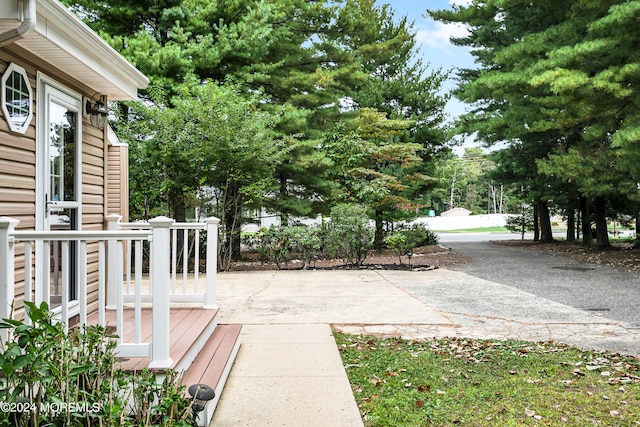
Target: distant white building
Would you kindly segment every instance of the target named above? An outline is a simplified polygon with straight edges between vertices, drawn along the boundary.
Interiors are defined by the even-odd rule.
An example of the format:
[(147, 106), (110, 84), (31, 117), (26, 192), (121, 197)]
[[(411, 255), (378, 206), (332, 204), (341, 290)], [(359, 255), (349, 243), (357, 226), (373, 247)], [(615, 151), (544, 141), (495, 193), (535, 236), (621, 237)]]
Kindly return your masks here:
[(456, 207), (441, 213), (440, 216), (444, 217), (465, 216), (469, 216), (471, 213), (471, 211), (464, 208), (458, 207)]

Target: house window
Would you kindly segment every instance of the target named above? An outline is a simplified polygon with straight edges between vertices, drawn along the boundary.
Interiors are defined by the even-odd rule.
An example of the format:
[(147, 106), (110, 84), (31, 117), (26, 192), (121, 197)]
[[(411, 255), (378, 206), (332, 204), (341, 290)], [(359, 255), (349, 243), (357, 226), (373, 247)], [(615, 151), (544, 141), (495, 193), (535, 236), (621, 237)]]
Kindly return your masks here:
[(11, 130), (15, 132), (24, 134), (28, 128), (32, 117), (32, 91), (26, 71), (21, 67), (11, 62), (2, 77), (2, 110)]

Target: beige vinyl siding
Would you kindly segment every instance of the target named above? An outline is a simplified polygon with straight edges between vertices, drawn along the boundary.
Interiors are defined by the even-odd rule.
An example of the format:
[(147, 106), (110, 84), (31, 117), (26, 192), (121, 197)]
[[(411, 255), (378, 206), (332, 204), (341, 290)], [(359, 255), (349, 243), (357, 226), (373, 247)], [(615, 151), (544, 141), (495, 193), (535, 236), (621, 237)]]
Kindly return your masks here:
[(122, 221), (126, 222), (129, 220), (128, 211), (129, 195), (128, 180), (128, 147), (125, 145), (108, 145), (107, 191), (107, 214), (117, 214), (122, 216)]
[[(71, 77), (52, 67), (14, 45), (0, 48), (0, 75), (4, 72), (9, 63), (13, 62), (23, 67), (27, 72), (33, 91), (34, 112), (30, 127), (24, 136), (10, 131), (7, 123), (0, 108), (0, 216), (9, 216), (20, 220), (18, 229), (31, 230), (35, 229), (36, 145), (36, 117), (37, 111), (36, 74), (40, 71), (72, 90), (85, 96), (91, 96), (96, 92), (92, 89), (79, 84)], [(92, 127), (87, 119), (83, 117), (82, 172), (82, 212), (82, 228), (86, 230), (104, 230), (106, 191), (105, 131)], [(98, 247), (96, 243), (88, 245), (88, 294), (90, 310), (97, 310), (98, 268)], [(15, 313), (18, 318), (22, 317), (24, 294), (24, 244), (20, 243), (16, 247), (16, 286)]]
[[(32, 118), (29, 128), (24, 135), (11, 132), (3, 113), (0, 108), (0, 216), (10, 216), (20, 220), (19, 229), (32, 229), (35, 223), (35, 112)], [(0, 52), (0, 75), (4, 73), (11, 61), (11, 57), (4, 53)], [(30, 83), (33, 89), (35, 80), (35, 69), (27, 64), (19, 63), (27, 71)], [(31, 101), (35, 107), (35, 100)]]
[[(3, 113), (0, 108), (0, 216), (8, 216), (19, 220), (18, 229), (31, 230), (35, 228), (35, 209), (36, 195), (35, 191), (36, 159), (35, 123), (36, 125), (35, 93), (36, 69), (30, 64), (18, 61), (4, 52), (0, 52), (0, 74), (4, 73), (10, 62), (14, 62), (23, 67), (27, 72), (33, 92), (33, 113), (29, 127), (25, 135), (11, 132)], [(25, 270), (24, 243), (18, 243), (15, 247), (15, 292), (16, 298), (14, 302), (15, 317), (20, 318), (23, 314), (24, 286)]]
[(83, 151), (82, 158), (83, 162), (82, 173), (83, 213), (83, 228), (87, 230), (100, 230), (104, 229), (105, 205), (104, 189), (105, 175), (104, 140), (105, 131), (96, 128), (90, 125), (86, 119), (83, 122)]

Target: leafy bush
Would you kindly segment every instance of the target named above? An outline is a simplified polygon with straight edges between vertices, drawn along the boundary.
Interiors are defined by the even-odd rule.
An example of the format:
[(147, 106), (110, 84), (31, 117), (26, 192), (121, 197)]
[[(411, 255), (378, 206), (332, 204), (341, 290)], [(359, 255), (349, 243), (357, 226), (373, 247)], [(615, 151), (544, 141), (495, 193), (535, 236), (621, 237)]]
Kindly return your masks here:
[(401, 228), (403, 230), (409, 234), (411, 240), (416, 243), (414, 247), (429, 246), (438, 244), (438, 238), (437, 234), (432, 231), (424, 224), (415, 223), (417, 224), (411, 224)]
[(99, 326), (87, 326), (83, 329), (73, 328), (67, 332), (63, 323), (54, 320), (47, 304), (43, 302), (39, 307), (32, 303), (24, 302), (29, 322), (4, 318), (0, 323), (0, 328), (8, 329), (9, 339), (1, 345), (0, 364), (4, 378), (3, 387), (0, 391), (0, 401), (9, 411), (0, 411), (0, 426), (90, 426), (94, 425), (117, 426), (193, 426), (194, 416), (191, 410), (191, 400), (184, 396), (184, 386), (180, 384), (180, 375), (170, 370), (163, 383), (158, 383), (154, 374), (146, 370), (135, 375), (118, 369), (114, 351), (116, 346), (115, 337)]
[(264, 259), (275, 263), (277, 269), (281, 269), (295, 256), (303, 261), (303, 269), (309, 268), (314, 260), (324, 256), (342, 258), (346, 264), (361, 266), (373, 244), (373, 229), (366, 214), (366, 208), (358, 205), (340, 205), (331, 210), (331, 221), (318, 226), (297, 225), (262, 228), (257, 232), (246, 236), (243, 242), (247, 248), (256, 250)]
[(300, 258), (303, 262), (303, 269), (308, 268), (313, 260), (320, 256), (322, 243), (320, 229), (318, 226), (306, 226), (302, 225), (277, 227), (272, 225), (269, 229), (263, 228), (252, 236), (251, 241), (247, 240), (261, 255), (265, 259), (274, 262), (277, 269), (281, 269), (283, 264), (286, 266), (293, 256)]
[(370, 224), (365, 207), (360, 205), (352, 205), (342, 204), (334, 207), (331, 211), (331, 221), (326, 225), (325, 236), (326, 249), (330, 255), (343, 259), (345, 264), (361, 266), (372, 247), (374, 234), (373, 228)]
[(402, 256), (407, 255), (414, 247), (413, 245), (409, 245), (407, 241), (407, 235), (401, 231), (388, 234), (384, 239), (384, 242), (386, 246), (394, 251), (399, 258), (400, 264), (402, 264)]
[(264, 228), (260, 229), (256, 236), (257, 242), (257, 251), (266, 259), (275, 262), (277, 269), (281, 269), (281, 263), (287, 263), (289, 259), (290, 249), (289, 238), (289, 234), (286, 227), (278, 227), (271, 225), (268, 229)]
[(290, 227), (290, 241), (292, 248), (292, 252), (298, 255), (303, 262), (303, 269), (308, 268), (313, 260), (318, 258), (321, 253), (322, 243), (320, 226), (306, 226), (300, 225)]
[(417, 224), (412, 225), (402, 226), (396, 231), (389, 234), (384, 238), (384, 243), (398, 255), (400, 263), (402, 265), (402, 256), (407, 256), (409, 267), (411, 267), (411, 258), (416, 247), (433, 245), (438, 243), (437, 235), (424, 226)]

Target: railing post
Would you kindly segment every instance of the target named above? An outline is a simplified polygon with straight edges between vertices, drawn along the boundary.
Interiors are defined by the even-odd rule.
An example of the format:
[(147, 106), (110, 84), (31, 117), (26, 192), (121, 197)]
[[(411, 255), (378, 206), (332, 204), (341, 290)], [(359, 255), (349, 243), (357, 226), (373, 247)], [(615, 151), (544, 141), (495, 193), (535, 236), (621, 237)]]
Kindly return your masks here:
[[(14, 273), (15, 259), (13, 233), (20, 220), (7, 217), (0, 217), (0, 298), (4, 299), (0, 301), (0, 319), (10, 318), (14, 299), (14, 279), (15, 281)], [(8, 337), (8, 332), (5, 328), (0, 331), (0, 339), (5, 343)]]
[[(122, 285), (122, 277), (117, 277), (121, 275), (119, 266), (122, 261), (119, 258), (117, 247), (117, 241), (113, 240), (109, 240), (107, 243), (107, 284), (106, 307), (109, 309), (115, 309), (117, 304), (117, 287)], [(110, 231), (115, 231), (119, 229), (119, 223), (123, 217), (116, 214), (110, 214), (105, 217), (106, 228)]]
[(149, 221), (152, 231), (150, 274), (152, 294), (152, 338), (151, 361), (148, 367), (154, 369), (171, 368), (173, 362), (170, 356), (170, 245), (170, 227), (175, 223), (173, 219), (160, 216)]
[(214, 217), (206, 218), (207, 230), (207, 242), (206, 265), (206, 292), (204, 308), (207, 309), (218, 309), (216, 291), (217, 269), (218, 235), (218, 231), (220, 219)]

